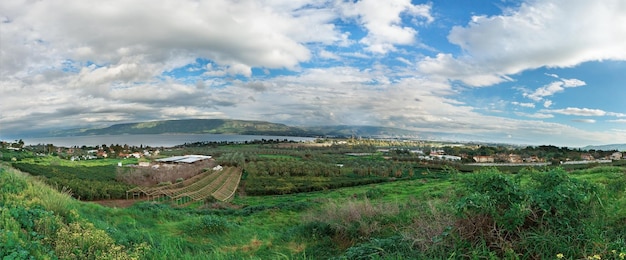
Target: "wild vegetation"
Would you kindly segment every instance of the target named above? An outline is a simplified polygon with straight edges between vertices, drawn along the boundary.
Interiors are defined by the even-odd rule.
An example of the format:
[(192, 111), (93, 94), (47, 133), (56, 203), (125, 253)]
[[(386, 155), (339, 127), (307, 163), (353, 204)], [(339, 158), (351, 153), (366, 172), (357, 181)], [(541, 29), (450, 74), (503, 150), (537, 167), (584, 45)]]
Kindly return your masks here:
[(21, 162), (11, 164), (13, 167), (34, 176), (42, 176), (41, 180), (52, 186), (72, 190), (72, 194), (77, 198), (88, 200), (111, 199), (120, 199), (125, 197), (126, 191), (133, 186), (116, 180), (115, 165), (95, 166), (85, 166), (79, 165), (73, 166), (42, 164)]
[[(4, 163), (0, 168), (0, 255), (12, 259), (80, 258), (165, 259), (453, 259), (461, 258), (516, 259), (624, 259), (626, 255), (626, 168), (618, 166), (593, 167), (588, 169), (570, 170), (558, 167), (522, 168), (514, 174), (493, 168), (482, 168), (473, 172), (460, 172), (453, 164), (425, 165), (417, 161), (387, 159), (372, 146), (297, 147), (281, 148), (274, 144), (199, 147), (163, 152), (167, 155), (182, 153), (212, 154), (221, 165), (243, 169), (238, 191), (229, 203), (211, 199), (195, 200), (183, 207), (149, 201), (136, 203), (128, 208), (111, 208), (72, 199), (70, 190), (55, 191), (38, 178), (30, 177)], [(61, 168), (66, 162), (42, 163), (31, 168), (66, 170), (71, 174), (71, 169)], [(84, 176), (67, 176), (76, 179), (93, 178), (87, 169)]]

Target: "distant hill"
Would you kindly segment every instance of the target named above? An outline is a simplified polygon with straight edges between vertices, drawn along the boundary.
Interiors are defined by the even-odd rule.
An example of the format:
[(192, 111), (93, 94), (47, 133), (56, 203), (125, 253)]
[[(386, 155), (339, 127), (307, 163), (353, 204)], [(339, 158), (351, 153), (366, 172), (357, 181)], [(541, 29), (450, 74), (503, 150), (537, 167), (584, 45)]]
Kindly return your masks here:
[(580, 149), (587, 150), (601, 150), (606, 151), (615, 150), (622, 151), (626, 151), (626, 144), (611, 144), (607, 145), (592, 145), (586, 146)]
[(362, 126), (340, 125), (332, 125), (328, 126), (324, 126), (304, 127), (310, 132), (315, 133), (319, 133), (320, 135), (329, 136), (349, 137), (353, 136), (358, 137), (358, 136), (365, 137), (388, 137), (411, 136), (416, 136), (418, 132), (403, 129), (387, 127), (371, 126)]
[(98, 135), (148, 134), (171, 134), (175, 133), (196, 134), (243, 134), (256, 135), (260, 134), (265, 135), (287, 135), (291, 136), (304, 135), (308, 134), (306, 130), (281, 124), (259, 121), (232, 120), (222, 119), (186, 119), (184, 120), (177, 120), (155, 121), (132, 123), (116, 124), (108, 127), (95, 129), (76, 129), (64, 131), (57, 131), (52, 135), (57, 136), (75, 136)]
[(416, 136), (416, 132), (397, 128), (370, 126), (349, 126), (345, 125), (337, 126), (298, 127), (281, 124), (262, 121), (233, 120), (227, 119), (185, 119), (183, 120), (177, 120), (155, 121), (132, 123), (117, 124), (102, 128), (61, 130), (48, 133), (47, 136), (78, 136), (101, 135), (148, 134), (233, 134), (256, 135), (304, 136), (331, 136), (348, 137), (352, 136), (383, 137)]

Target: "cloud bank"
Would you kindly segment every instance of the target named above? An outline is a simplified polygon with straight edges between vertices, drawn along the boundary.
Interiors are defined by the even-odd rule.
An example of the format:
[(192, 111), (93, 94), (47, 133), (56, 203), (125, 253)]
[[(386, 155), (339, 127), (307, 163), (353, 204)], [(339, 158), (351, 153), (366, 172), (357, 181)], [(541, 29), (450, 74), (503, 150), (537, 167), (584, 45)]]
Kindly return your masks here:
[[(623, 131), (593, 130), (571, 122), (602, 123), (621, 124), (624, 110), (611, 110), (588, 104), (564, 106), (554, 100), (574, 90), (603, 87), (590, 84), (587, 78), (544, 73), (551, 82), (522, 86), (522, 97), (515, 97), (513, 92), (488, 99), (506, 99), (491, 111), (468, 99), (479, 91), (514, 82), (526, 72), (546, 68), (572, 68), (587, 62), (626, 61), (626, 3), (618, 0), (587, 1), (575, 0), (526, 1), (503, 8), (499, 14), (477, 14), (461, 24), (448, 26), (437, 1), (419, 4), (407, 0), (387, 1), (362, 0), (358, 1), (306, 0), (294, 1), (194, 1), (190, 0), (84, 1), (55, 0), (19, 1), (0, 2), (0, 83), (3, 93), (0, 97), (0, 135), (17, 134), (24, 129), (68, 128), (135, 121), (189, 118), (229, 118), (263, 120), (299, 125), (326, 124), (364, 124), (400, 127), (414, 130), (469, 134), (519, 143), (587, 144), (626, 141)], [(442, 35), (449, 52), (439, 51), (437, 35)], [(581, 122), (566, 116), (585, 117)]]

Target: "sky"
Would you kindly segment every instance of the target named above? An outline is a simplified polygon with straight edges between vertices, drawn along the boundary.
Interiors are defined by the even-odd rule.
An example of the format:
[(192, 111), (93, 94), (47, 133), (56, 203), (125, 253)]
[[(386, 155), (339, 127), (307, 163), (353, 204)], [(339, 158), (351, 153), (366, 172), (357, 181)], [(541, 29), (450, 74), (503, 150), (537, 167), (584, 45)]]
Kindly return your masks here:
[(297, 126), (324, 125), (373, 125), (470, 137), (479, 141), (578, 147), (593, 144), (626, 143), (626, 0), (475, 0), (469, 1), (347, 0), (82, 0), (0, 1), (0, 138), (13, 138), (28, 131), (106, 126), (117, 123), (196, 118), (260, 120)]

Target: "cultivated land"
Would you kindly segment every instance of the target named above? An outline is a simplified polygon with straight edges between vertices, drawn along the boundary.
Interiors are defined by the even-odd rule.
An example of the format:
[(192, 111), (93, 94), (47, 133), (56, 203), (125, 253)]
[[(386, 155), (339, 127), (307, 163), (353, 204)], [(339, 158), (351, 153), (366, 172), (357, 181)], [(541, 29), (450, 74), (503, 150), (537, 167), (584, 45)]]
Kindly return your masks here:
[[(213, 155), (214, 160), (199, 167), (146, 169), (135, 167), (117, 167), (118, 159), (75, 161), (10, 151), (15, 160), (0, 164), (0, 255), (9, 259), (67, 259), (330, 259), (456, 259), (460, 258), (553, 259), (624, 259), (626, 252), (626, 170), (618, 160), (612, 165), (586, 164), (566, 169), (558, 167), (478, 168), (474, 171), (459, 163), (416, 160), (417, 156), (402, 152), (391, 154), (381, 152), (376, 145), (359, 143), (307, 146), (265, 143), (261, 144), (201, 144), (164, 151), (160, 156), (191, 154)], [(127, 200), (135, 203), (128, 207), (105, 207), (88, 200), (122, 199), (131, 191), (141, 190), (148, 200)], [(165, 169), (169, 169), (172, 180), (161, 179), (149, 181), (151, 176), (167, 177)], [(214, 165), (224, 166), (221, 171), (213, 170)], [(129, 164), (139, 163), (137, 159), (127, 159)]]

